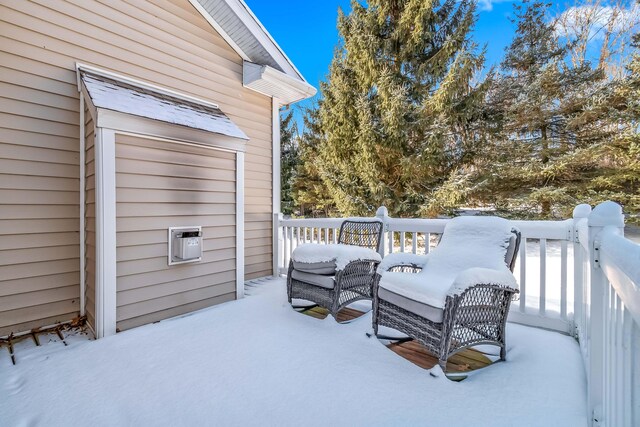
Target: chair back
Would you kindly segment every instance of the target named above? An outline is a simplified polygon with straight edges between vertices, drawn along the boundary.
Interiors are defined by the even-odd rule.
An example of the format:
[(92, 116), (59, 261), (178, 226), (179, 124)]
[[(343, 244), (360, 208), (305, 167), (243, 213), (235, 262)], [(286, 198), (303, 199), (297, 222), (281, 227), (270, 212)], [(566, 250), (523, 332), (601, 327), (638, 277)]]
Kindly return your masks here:
[(341, 225), (338, 239), (338, 243), (363, 247), (379, 251), (380, 247), (383, 225), (381, 221), (368, 221), (346, 220)]

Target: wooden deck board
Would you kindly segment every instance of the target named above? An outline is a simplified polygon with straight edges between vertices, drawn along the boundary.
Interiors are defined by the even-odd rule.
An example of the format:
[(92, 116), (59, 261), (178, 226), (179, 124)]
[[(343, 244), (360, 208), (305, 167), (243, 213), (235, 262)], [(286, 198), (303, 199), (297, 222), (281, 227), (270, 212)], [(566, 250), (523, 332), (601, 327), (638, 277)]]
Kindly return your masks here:
[[(438, 363), (437, 357), (431, 354), (426, 348), (416, 341), (411, 341), (402, 343), (392, 343), (387, 346), (390, 350), (409, 361), (425, 369), (430, 369)], [(450, 357), (447, 363), (447, 373), (463, 373), (486, 367), (492, 363), (490, 359), (480, 351), (473, 349), (467, 349)], [(338, 322), (348, 322), (361, 316), (366, 313), (349, 308), (345, 308), (339, 312), (337, 318)], [(328, 314), (328, 310), (319, 307), (316, 307), (302, 312), (305, 314), (318, 319), (322, 319), (326, 318)]]

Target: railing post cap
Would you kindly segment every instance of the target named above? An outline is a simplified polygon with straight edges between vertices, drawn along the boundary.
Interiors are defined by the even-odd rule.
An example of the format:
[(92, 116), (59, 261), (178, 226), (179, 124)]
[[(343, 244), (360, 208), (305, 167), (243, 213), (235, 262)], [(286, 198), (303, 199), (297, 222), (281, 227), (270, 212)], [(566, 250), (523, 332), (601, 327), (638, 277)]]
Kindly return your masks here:
[(386, 207), (385, 206), (381, 206), (377, 209), (376, 214), (376, 216), (380, 217), (384, 217), (388, 216), (388, 211)]
[(601, 227), (610, 226), (614, 226), (624, 228), (624, 216), (622, 212), (622, 207), (617, 203), (610, 201), (606, 201), (596, 206), (590, 214), (588, 221), (589, 226)]
[(573, 218), (588, 218), (592, 210), (591, 206), (588, 204), (580, 204), (575, 207), (573, 211)]

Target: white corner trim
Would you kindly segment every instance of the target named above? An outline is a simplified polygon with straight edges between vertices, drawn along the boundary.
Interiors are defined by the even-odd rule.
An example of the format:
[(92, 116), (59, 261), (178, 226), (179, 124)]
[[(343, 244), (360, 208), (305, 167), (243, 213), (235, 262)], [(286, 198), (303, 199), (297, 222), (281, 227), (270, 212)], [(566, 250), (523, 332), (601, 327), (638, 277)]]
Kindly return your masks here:
[(85, 71), (90, 73), (119, 81), (128, 84), (162, 94), (186, 101), (204, 105), (214, 108), (219, 109), (219, 105), (206, 100), (160, 86), (113, 72), (100, 68), (80, 63), (76, 63), (76, 70), (78, 86), (78, 90), (81, 91), (81, 83), (80, 72)]
[(115, 131), (110, 129), (96, 128), (95, 152), (96, 236), (96, 339), (116, 334), (116, 202), (115, 140)]
[(244, 283), (245, 257), (244, 242), (245, 238), (244, 234), (245, 222), (244, 193), (244, 162), (245, 152), (237, 152), (236, 155), (236, 299), (244, 298)]
[(191, 4), (220, 35), (240, 57), (244, 60), (248, 60), (250, 59), (246, 53), (239, 47), (227, 32), (222, 29), (222, 28), (213, 17), (197, 0), (188, 0)]
[(282, 217), (281, 210), (281, 158), (280, 135), (280, 101), (276, 98), (272, 98), (272, 190), (272, 210), (273, 214), (272, 235), (273, 240), (272, 251), (272, 259), (273, 277), (279, 277), (280, 253), (280, 249), (279, 222)]
[(81, 90), (79, 97), (80, 103), (80, 109), (79, 113), (80, 117), (79, 152), (79, 255), (80, 289), (80, 317), (85, 315), (86, 290), (85, 245), (85, 160), (86, 153), (85, 151), (85, 109), (84, 96)]
[(280, 213), (281, 209), (281, 158), (280, 135), (280, 104), (278, 98), (272, 98), (272, 213)]

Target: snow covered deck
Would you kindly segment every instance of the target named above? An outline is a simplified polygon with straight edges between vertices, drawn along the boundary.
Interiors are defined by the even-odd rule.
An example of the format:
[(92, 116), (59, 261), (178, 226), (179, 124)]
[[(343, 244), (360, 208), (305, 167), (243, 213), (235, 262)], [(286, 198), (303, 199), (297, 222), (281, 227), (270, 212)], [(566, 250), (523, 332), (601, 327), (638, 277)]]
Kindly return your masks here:
[(398, 356), (379, 341), (364, 334), (371, 330), (370, 313), (343, 325), (330, 318), (320, 320), (294, 312), (287, 302), (284, 279), (275, 279), (247, 288), (248, 298), (216, 306), (187, 316), (137, 328), (97, 341), (76, 342), (57, 351), (45, 351), (47, 346), (35, 348), (14, 367), (5, 353), (0, 356), (0, 412), (3, 425), (158, 425), (324, 425), (581, 426), (587, 425), (585, 370), (576, 340), (561, 334), (513, 324), (507, 326), (508, 360), (477, 371), (460, 383), (448, 381), (437, 368), (429, 372)]

